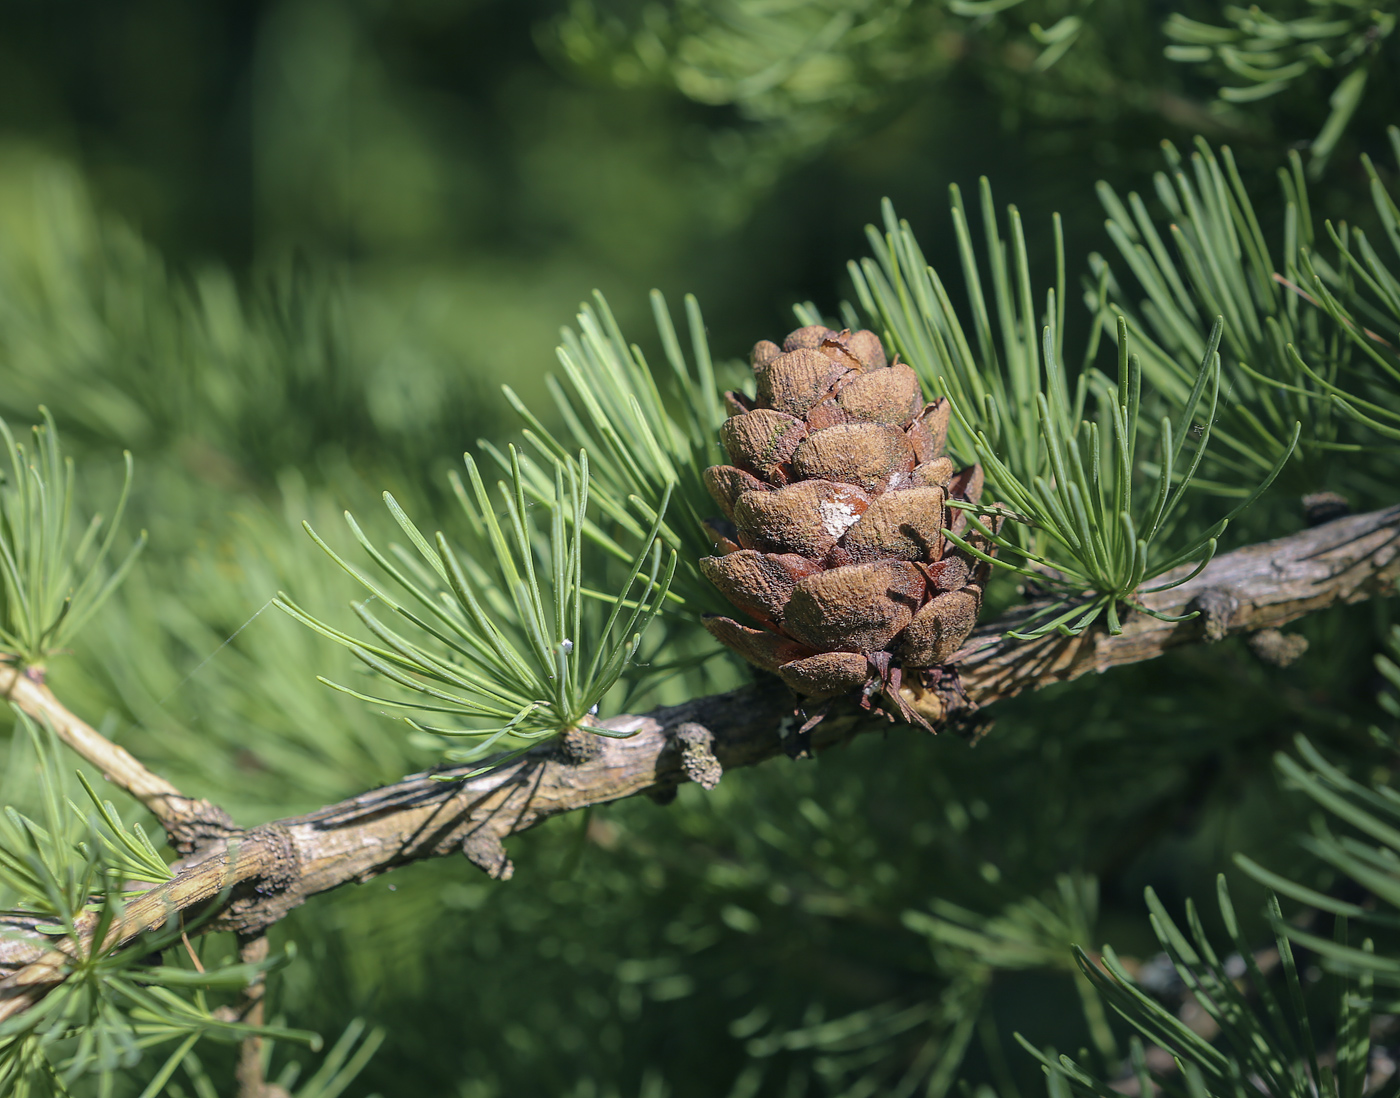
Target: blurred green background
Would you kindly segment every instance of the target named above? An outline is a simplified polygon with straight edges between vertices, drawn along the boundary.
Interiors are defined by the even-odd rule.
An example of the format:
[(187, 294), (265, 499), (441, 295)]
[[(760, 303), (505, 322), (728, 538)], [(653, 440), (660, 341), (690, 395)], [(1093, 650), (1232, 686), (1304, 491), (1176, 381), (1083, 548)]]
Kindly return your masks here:
[[(1148, 191), (1162, 140), (1230, 142), (1269, 225), (1283, 150), (1315, 136), (1329, 113), (1323, 76), (1244, 111), (1215, 104), (1211, 75), (1164, 59), (1166, 4), (1032, 0), (999, 14), (991, 4), (855, 3), (566, 6), (541, 0), (287, 0), (283, 2), (10, 0), (0, 13), (0, 412), (19, 426), (50, 406), (96, 500), (115, 484), (122, 447), (138, 461), (131, 528), (149, 528), (152, 542), (125, 590), (52, 677), (59, 695), (182, 787), (225, 804), (245, 825), (307, 809), (431, 763), (434, 753), (364, 706), (315, 685), (315, 674), (350, 676), (347, 657), (264, 607), (279, 588), (328, 616), (355, 594), (299, 530), (303, 518), (334, 532), (345, 506), (379, 530), (377, 493), (388, 488), (426, 525), (449, 523), (443, 471), (480, 438), (507, 441), (518, 428), (498, 389), (505, 381), (539, 404), (560, 330), (593, 287), (604, 291), (626, 332), (655, 354), (646, 291), (698, 295), (718, 358), (790, 330), (795, 301), (834, 312), (884, 196), (914, 225), (934, 266), (956, 266), (945, 187), (990, 176), (999, 200), (1021, 208), (1039, 269), (1050, 271), (1050, 212), (1064, 214), (1073, 279), (1105, 241), (1094, 182)], [(943, 1094), (961, 1077), (1013, 1098), (1043, 1086), (1011, 1035), (1072, 1050), (1091, 1040), (1064, 944), (1112, 941), (1128, 956), (1154, 953), (1140, 899), (1149, 882), (1171, 903), (1206, 892), (1236, 849), (1286, 869), (1300, 807), (1279, 797), (1268, 759), (1298, 731), (1355, 750), (1374, 714), (1370, 653), (1385, 610), (1364, 606), (1305, 624), (1313, 653), (1286, 672), (1258, 664), (1233, 642), (1007, 704), (980, 746), (893, 730), (812, 762), (728, 775), (713, 795), (687, 786), (675, 806), (629, 803), (554, 823), (513, 843), (516, 879), (490, 884), (463, 861), (424, 865), (317, 900), (276, 931), (300, 943), (300, 960), (274, 983), (274, 1010), (333, 1037), (355, 1016), (387, 1028), (388, 1041), (349, 1093), (396, 1095), (754, 1096)], [(1313, 195), (1331, 217), (1353, 216), (1367, 199), (1357, 153), (1383, 154), (1388, 89), (1369, 92)], [(937, 901), (961, 905), (982, 931), (1005, 911), (1015, 947), (952, 945), (916, 917)], [(718, 658), (667, 696), (737, 684), (747, 673)], [(1297, 501), (1280, 501), (1232, 544), (1298, 527)], [(1077, 42), (1047, 66), (1044, 28), (1087, 11)], [(832, 38), (847, 15), (870, 34)], [(1088, 324), (1071, 309), (1071, 345)]]

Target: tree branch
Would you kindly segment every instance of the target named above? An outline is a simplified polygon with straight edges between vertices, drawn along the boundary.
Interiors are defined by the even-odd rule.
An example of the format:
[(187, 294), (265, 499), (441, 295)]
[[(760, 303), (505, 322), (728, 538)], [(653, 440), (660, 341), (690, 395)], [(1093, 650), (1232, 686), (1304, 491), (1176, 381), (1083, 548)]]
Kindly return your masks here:
[[(241, 1042), (235, 1077), (238, 1088), (238, 1098), (291, 1098), (284, 1088), (266, 1082), (263, 1062), (264, 1038), (255, 1033), (244, 1038)], [(261, 976), (244, 990), (240, 998), (240, 1005), (233, 1013), (238, 1021), (261, 1028), (265, 1021), (265, 979)], [(270, 945), (265, 934), (259, 933), (252, 937), (239, 936), (239, 958), (241, 963), (254, 964), (266, 961)]]
[[(1094, 628), (1073, 639), (1054, 635), (1022, 644), (1001, 640), (1000, 633), (1015, 628), (1038, 608), (1032, 603), (978, 629), (955, 659), (970, 697), (980, 705), (1094, 672), (1155, 658), (1172, 647), (1276, 628), (1326, 607), (1394, 594), (1400, 571), (1400, 505), (1347, 517), (1280, 539), (1245, 547), (1214, 559), (1201, 575), (1179, 587), (1142, 597), (1143, 606), (1171, 617), (1197, 610), (1199, 617), (1176, 625), (1136, 612), (1125, 619), (1119, 637)], [(1189, 565), (1159, 578), (1163, 585), (1190, 573)]]
[[(752, 765), (792, 749), (799, 721), (788, 693), (770, 681), (641, 715), (616, 717), (603, 722), (610, 730), (632, 733), (622, 740), (574, 732), (482, 774), (469, 765), (419, 774), (307, 814), (206, 841), (176, 868), (176, 877), (131, 901), (100, 947), (112, 949), (161, 926), (184, 910), (214, 901), (219, 913), (203, 926), (254, 936), (310, 897), (352, 881), (362, 882), (410, 862), (460, 851), (494, 878), (507, 878), (513, 870), (502, 841), (555, 815), (644, 793), (664, 802), (684, 780), (712, 787), (723, 770)], [(1032, 605), (980, 627), (955, 662), (961, 672), (961, 692), (953, 681), (943, 690), (951, 715), (1050, 684), (1156, 657), (1172, 647), (1276, 627), (1319, 609), (1394, 593), (1400, 572), (1400, 513), (1400, 506), (1351, 517), (1218, 557), (1201, 575), (1175, 589), (1143, 596), (1144, 606), (1169, 616), (1199, 610), (1194, 620), (1171, 624), (1142, 613), (1129, 614), (1119, 637), (1094, 629), (1077, 638), (1053, 636), (1022, 644), (1001, 637), (1035, 609)], [(24, 1009), (62, 979), (70, 957), (46, 939), (0, 940), (0, 1006), (0, 1022)], [(887, 724), (884, 719), (844, 702), (811, 732), (814, 751)], [(23, 709), (47, 694), (15, 689), (12, 696)], [(1162, 579), (1188, 575), (1189, 567)]]
[(158, 818), (176, 850), (189, 854), (205, 837), (234, 834), (238, 830), (229, 815), (208, 801), (186, 797), (172, 784), (149, 770), (126, 750), (112, 742), (62, 705), (42, 682), (17, 665), (0, 665), (0, 694), (36, 721), (50, 725), (57, 736), (83, 759), (101, 770), (106, 779), (129, 793)]

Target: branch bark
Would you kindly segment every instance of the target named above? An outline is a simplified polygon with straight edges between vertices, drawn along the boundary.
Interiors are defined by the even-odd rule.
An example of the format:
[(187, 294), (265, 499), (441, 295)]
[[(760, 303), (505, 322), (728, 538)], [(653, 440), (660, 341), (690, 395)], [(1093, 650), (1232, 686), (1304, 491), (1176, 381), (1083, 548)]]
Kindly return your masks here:
[[(254, 1033), (241, 1041), (235, 1076), (239, 1098), (291, 1098), (285, 1088), (266, 1082), (263, 1062), (264, 1038)], [(260, 977), (244, 990), (234, 1016), (240, 1021), (253, 1026), (262, 1026), (265, 1021), (265, 1000), (266, 986), (264, 978)], [(265, 934), (260, 933), (250, 938), (239, 936), (239, 958), (241, 963), (260, 963), (268, 959), (269, 943)]]
[(176, 850), (189, 854), (205, 837), (236, 833), (236, 824), (223, 810), (207, 801), (184, 796), (173, 784), (152, 772), (122, 747), (115, 744), (63, 706), (42, 681), (18, 665), (0, 666), (0, 694), (35, 720), (49, 724), (57, 736), (84, 760), (101, 770), (105, 778), (134, 797), (159, 820)]
[[(556, 815), (645, 793), (665, 802), (685, 780), (711, 787), (724, 770), (756, 764), (791, 749), (800, 720), (790, 696), (775, 684), (764, 683), (635, 716), (619, 716), (603, 722), (625, 740), (574, 732), (483, 774), (470, 765), (420, 774), (310, 813), (206, 840), (176, 868), (175, 878), (132, 901), (99, 948), (117, 948), (193, 906), (214, 903), (219, 913), (203, 926), (253, 937), (311, 897), (352, 881), (363, 882), (407, 863), (459, 851), (494, 878), (508, 878), (513, 870), (503, 840)], [(1001, 636), (1035, 609), (1032, 605), (979, 628), (955, 661), (962, 679), (944, 689), (951, 717), (1032, 689), (1156, 657), (1173, 647), (1276, 627), (1323, 608), (1393, 594), (1400, 574), (1400, 510), (1399, 506), (1355, 516), (1221, 556), (1193, 581), (1143, 598), (1149, 609), (1172, 616), (1199, 610), (1198, 618), (1174, 624), (1140, 613), (1129, 614), (1119, 637), (1095, 629), (1073, 639), (1053, 635), (1025, 644)], [(30, 939), (0, 941), (0, 1020), (22, 1011), (63, 978), (70, 955), (51, 941)], [(818, 750), (860, 733), (887, 727), (886, 721), (849, 703), (837, 708), (811, 732), (811, 749)], [(36, 690), (11, 688), (20, 707), (50, 703)]]

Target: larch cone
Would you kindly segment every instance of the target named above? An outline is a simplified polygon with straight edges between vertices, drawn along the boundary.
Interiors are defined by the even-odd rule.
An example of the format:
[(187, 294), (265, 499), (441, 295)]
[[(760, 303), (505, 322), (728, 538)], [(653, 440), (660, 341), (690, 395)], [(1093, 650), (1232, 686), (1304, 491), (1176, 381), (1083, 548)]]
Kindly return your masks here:
[(947, 541), (945, 528), (966, 538), (967, 520), (948, 500), (979, 501), (983, 480), (980, 465), (958, 470), (944, 452), (951, 410), (946, 398), (927, 403), (913, 369), (897, 360), (889, 365), (879, 338), (872, 331), (839, 331), (813, 325), (790, 333), (781, 347), (763, 340), (751, 352), (758, 398), (726, 394), (732, 413), (721, 432), (730, 463), (705, 470), (706, 485), (725, 518), (711, 523), (717, 554), (700, 561), (701, 570), (754, 625), (715, 615), (704, 622), (712, 634), (755, 666), (777, 674), (798, 694), (818, 702), (859, 691), (866, 705), (878, 695), (900, 716), (922, 726), (944, 715), (944, 702), (932, 683), (975, 626), (989, 566)]

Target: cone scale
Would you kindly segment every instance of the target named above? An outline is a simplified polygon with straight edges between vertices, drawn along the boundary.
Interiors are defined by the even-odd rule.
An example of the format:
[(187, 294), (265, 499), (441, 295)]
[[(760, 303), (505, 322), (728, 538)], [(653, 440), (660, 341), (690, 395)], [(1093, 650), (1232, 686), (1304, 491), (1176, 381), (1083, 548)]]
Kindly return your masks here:
[(799, 695), (817, 702), (860, 691), (865, 699), (883, 694), (897, 714), (920, 725), (944, 715), (938, 693), (924, 688), (969, 636), (979, 610), (988, 567), (946, 541), (945, 528), (961, 535), (967, 519), (948, 500), (979, 501), (982, 473), (977, 465), (959, 471), (944, 453), (950, 413), (946, 398), (926, 403), (914, 370), (897, 360), (891, 365), (873, 331), (840, 332), (813, 325), (790, 333), (781, 347), (763, 340), (751, 352), (758, 397), (726, 393), (731, 413), (720, 434), (731, 464), (708, 468), (704, 480), (723, 516), (710, 523), (717, 554), (700, 561), (703, 572), (752, 624), (717, 615), (705, 619), (710, 632), (753, 665), (776, 674)]

